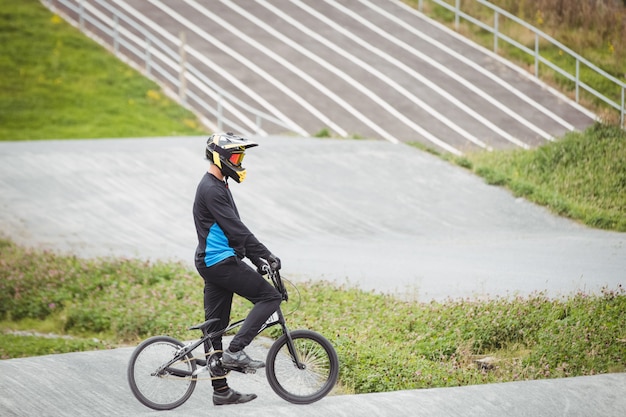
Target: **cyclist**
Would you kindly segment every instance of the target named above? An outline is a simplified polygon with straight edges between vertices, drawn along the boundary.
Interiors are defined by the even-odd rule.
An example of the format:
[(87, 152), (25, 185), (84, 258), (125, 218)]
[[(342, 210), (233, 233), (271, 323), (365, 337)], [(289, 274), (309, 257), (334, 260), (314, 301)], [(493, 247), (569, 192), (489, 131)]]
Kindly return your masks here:
[[(205, 153), (210, 165), (197, 187), (193, 209), (193, 215), (198, 238), (198, 244), (195, 255), (195, 265), (204, 282), (204, 299), (205, 319), (220, 318), (218, 322), (208, 329), (209, 333), (224, 328), (229, 324), (233, 293), (237, 294), (251, 301), (254, 305), (240, 329), (222, 355), (222, 363), (225, 368), (260, 368), (265, 366), (264, 362), (251, 359), (244, 351), (268, 317), (277, 310), (281, 302), (281, 294), (259, 273), (261, 266), (268, 263), (273, 270), (280, 270), (281, 262), (250, 231), (241, 220), (228, 185), (229, 178), (240, 184), (245, 178), (246, 171), (241, 164), (246, 150), (258, 144), (232, 133), (213, 134), (208, 140)], [(244, 403), (256, 398), (256, 394), (241, 394), (228, 386), (226, 378), (213, 380), (213, 404), (218, 405)], [(211, 340), (216, 350), (223, 350), (220, 336)], [(242, 260), (246, 256), (257, 267), (256, 271)]]

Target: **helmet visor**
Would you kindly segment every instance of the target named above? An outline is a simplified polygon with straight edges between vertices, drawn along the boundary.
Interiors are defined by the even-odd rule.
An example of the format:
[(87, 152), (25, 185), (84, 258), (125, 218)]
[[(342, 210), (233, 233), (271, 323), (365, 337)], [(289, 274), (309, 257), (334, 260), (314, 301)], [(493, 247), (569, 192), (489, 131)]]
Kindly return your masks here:
[(229, 158), (229, 162), (235, 166), (240, 166), (242, 162), (244, 157), (244, 153), (242, 152), (232, 152)]

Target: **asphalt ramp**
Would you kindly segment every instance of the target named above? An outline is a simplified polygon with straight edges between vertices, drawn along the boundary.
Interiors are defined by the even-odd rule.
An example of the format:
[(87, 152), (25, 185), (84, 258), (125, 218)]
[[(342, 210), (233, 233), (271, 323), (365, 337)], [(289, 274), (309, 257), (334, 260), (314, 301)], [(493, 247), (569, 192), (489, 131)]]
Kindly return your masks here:
[[(155, 411), (144, 406), (135, 399), (126, 380), (126, 370), (133, 346), (111, 350), (82, 352), (5, 360), (0, 361), (0, 416), (7, 417), (143, 416), (237, 416), (274, 417), (365, 416), (494, 417), (537, 416), (623, 417), (626, 413), (626, 373), (546, 380), (513, 382), (450, 388), (425, 389), (354, 395), (331, 395), (311, 405), (294, 405), (283, 400), (270, 389), (263, 370), (253, 375), (231, 374), (229, 385), (242, 392), (255, 392), (259, 397), (250, 403), (217, 407), (212, 405), (210, 381), (199, 381), (193, 394), (185, 404), (171, 411)], [(264, 338), (256, 341), (249, 347), (250, 356), (259, 357), (267, 347)]]
[[(421, 300), (520, 294), (542, 291), (555, 296), (579, 291), (594, 292), (624, 284), (626, 265), (625, 234), (590, 229), (552, 214), (439, 159), (416, 149), (382, 142), (282, 137), (258, 138), (261, 145), (246, 159), (250, 179), (232, 186), (240, 211), (255, 234), (282, 258), (285, 272), (291, 279), (320, 279), (352, 284), (367, 290), (397, 293)], [(68, 252), (83, 256), (124, 256), (191, 261), (196, 241), (191, 214), (195, 186), (207, 168), (203, 156), (206, 137), (0, 143), (0, 231), (19, 244)], [(126, 367), (133, 348), (64, 354), (0, 361), (0, 416), (142, 416), (146, 415), (313, 416), (562, 416), (626, 417), (626, 373), (573, 378), (354, 395), (333, 394), (312, 405), (292, 405), (272, 392), (262, 371), (255, 375), (233, 375), (229, 384), (243, 392), (255, 392), (260, 397), (248, 404), (220, 407), (212, 406), (210, 381), (201, 381), (189, 401), (174, 411), (159, 412), (146, 408), (133, 397), (126, 380)], [(264, 357), (262, 338), (249, 347), (252, 357)]]

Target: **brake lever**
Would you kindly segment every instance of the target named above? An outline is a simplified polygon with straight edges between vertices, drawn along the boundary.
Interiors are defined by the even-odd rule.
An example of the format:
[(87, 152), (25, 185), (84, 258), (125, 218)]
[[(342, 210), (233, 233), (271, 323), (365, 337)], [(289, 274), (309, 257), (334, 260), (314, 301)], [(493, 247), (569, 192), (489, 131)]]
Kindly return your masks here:
[(278, 270), (275, 271), (271, 269), (270, 265), (266, 262), (261, 268), (264, 273), (268, 274), (273, 283), (275, 287), (281, 294), (284, 301), (288, 301), (288, 294), (283, 282), (281, 278), (280, 279), (280, 274)]

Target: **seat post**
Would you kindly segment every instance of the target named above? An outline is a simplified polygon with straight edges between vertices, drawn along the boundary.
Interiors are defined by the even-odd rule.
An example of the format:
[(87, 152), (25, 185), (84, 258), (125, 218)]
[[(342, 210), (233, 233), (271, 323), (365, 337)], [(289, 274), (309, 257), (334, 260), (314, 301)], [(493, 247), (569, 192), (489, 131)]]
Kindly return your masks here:
[(203, 337), (205, 337), (204, 346), (205, 354), (207, 354), (208, 355), (213, 349), (212, 343), (210, 339), (211, 338), (206, 337), (208, 336), (208, 332), (207, 332), (205, 327), (202, 331), (203, 333)]

